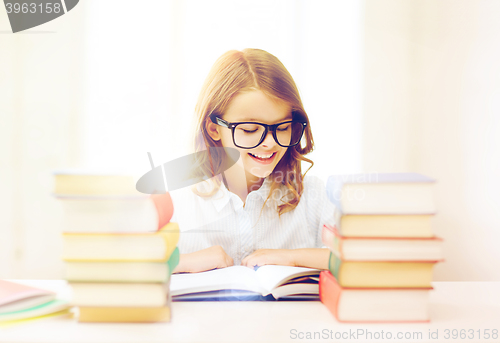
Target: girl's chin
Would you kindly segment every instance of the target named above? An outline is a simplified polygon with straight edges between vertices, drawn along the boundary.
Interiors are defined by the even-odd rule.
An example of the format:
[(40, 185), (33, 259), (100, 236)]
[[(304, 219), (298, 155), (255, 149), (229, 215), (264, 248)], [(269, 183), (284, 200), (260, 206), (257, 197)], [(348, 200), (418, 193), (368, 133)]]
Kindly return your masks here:
[(248, 173), (252, 175), (253, 176), (260, 178), (265, 178), (271, 174), (273, 170), (274, 169), (263, 170), (259, 168), (251, 168), (248, 170), (247, 168)]
[[(260, 178), (264, 178), (270, 175), (273, 171), (279, 161), (279, 159), (273, 158), (272, 162), (268, 164), (264, 164), (260, 163), (249, 156), (247, 156), (248, 159), (245, 164), (245, 170), (250, 174), (256, 177)], [(274, 156), (277, 157), (279, 156)]]
[(271, 172), (267, 173), (257, 174), (252, 173), (253, 176), (260, 178), (265, 178), (271, 174)]

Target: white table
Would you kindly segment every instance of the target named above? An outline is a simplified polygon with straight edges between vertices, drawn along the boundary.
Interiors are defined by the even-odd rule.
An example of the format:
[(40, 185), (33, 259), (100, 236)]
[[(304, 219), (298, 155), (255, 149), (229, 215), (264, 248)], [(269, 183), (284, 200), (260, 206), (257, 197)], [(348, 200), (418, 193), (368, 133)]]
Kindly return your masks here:
[[(500, 289), (500, 282), (433, 282), (434, 289), (431, 293), (431, 324), (339, 324), (323, 304), (317, 302), (172, 302), (172, 321), (168, 323), (140, 324), (85, 324), (68, 317), (52, 318), (7, 328), (0, 330), (0, 342), (46, 342), (57, 343), (138, 342), (142, 343), (155, 342), (297, 342), (358, 342), (369, 341), (386, 342), (388, 333), (392, 335), (392, 342), (500, 342)], [(65, 281), (31, 281), (25, 280), (21, 282), (65, 293), (66, 286)], [(452, 337), (454, 328), (472, 338), (461, 339)], [(429, 339), (429, 332), (438, 333), (438, 339)], [(495, 328), (499, 334), (496, 339), (492, 339), (491, 334)], [(316, 331), (316, 339), (307, 339), (307, 333), (313, 336)], [(403, 339), (397, 339), (397, 333), (403, 333)], [(367, 338), (367, 332), (372, 332), (372, 339)], [(416, 335), (412, 338), (405, 339), (404, 335)], [(449, 329), (450, 339), (445, 339), (446, 333)], [(491, 336), (488, 340), (484, 336), (487, 331)], [(335, 334), (345, 337), (335, 340)], [(386, 339), (381, 339), (382, 331)]]

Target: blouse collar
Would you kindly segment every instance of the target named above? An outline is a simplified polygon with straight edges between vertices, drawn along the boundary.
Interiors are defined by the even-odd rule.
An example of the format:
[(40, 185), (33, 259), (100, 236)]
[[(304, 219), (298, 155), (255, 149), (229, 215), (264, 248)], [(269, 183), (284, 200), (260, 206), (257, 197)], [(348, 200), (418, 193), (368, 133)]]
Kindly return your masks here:
[[(229, 191), (225, 185), (222, 182), (217, 193), (210, 197), (205, 198), (206, 201), (211, 201), (214, 205), (215, 208), (219, 213), (232, 199), (234, 208), (238, 210), (243, 207), (243, 201), (235, 194)], [(247, 196), (247, 202), (251, 200), (253, 194), (257, 194), (264, 202), (268, 198), (269, 192), (271, 188), (272, 181), (269, 176), (265, 178), (263, 183), (260, 188), (254, 191), (250, 192)], [(269, 208), (276, 208), (278, 204), (284, 203), (282, 200), (276, 201), (275, 197), (271, 196), (265, 204)], [(282, 190), (287, 188), (282, 186), (275, 190), (275, 192), (284, 191)]]

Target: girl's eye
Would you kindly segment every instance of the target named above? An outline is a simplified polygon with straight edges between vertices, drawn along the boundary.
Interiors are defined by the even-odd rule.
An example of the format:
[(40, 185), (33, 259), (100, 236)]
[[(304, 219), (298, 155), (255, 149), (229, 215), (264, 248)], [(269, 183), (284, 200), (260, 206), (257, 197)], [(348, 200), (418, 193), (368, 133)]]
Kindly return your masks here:
[(285, 126), (287, 127), (278, 127), (277, 130), (280, 131), (285, 131), (289, 130), (290, 126), (290, 125)]
[(246, 134), (249, 134), (257, 132), (259, 130), (259, 126), (250, 124), (242, 124), (244, 125), (240, 125), (236, 128)]

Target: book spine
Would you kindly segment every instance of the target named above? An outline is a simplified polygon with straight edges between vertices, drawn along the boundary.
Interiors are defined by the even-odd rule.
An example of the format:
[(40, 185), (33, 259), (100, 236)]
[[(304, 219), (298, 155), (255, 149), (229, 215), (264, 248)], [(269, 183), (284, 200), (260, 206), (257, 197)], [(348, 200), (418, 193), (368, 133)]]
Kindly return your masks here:
[(167, 224), (169, 223), (173, 215), (174, 208), (173, 207), (173, 202), (171, 197), (168, 192), (164, 194), (155, 194), (151, 196), (151, 198), (156, 208), (158, 215), (158, 231)]
[(340, 210), (339, 208), (335, 207), (334, 214), (334, 220), (335, 226), (340, 235), (342, 235), (342, 220), (343, 214)]
[(180, 259), (180, 255), (178, 247), (175, 247), (174, 251), (173, 252), (167, 262), (168, 267), (170, 275), (171, 275), (178, 264)]
[(342, 240), (340, 235), (336, 232), (336, 228), (335, 227), (331, 227), (327, 225), (324, 225), (322, 229), (322, 240), (323, 244), (331, 250), (331, 251), (340, 256), (342, 256)]
[(323, 271), (320, 273), (319, 288), (320, 300), (329, 310), (333, 314), (338, 321), (338, 305), (341, 295), (342, 290), (332, 275), (329, 271)]
[(166, 249), (164, 260), (167, 261), (170, 257), (176, 248), (179, 238), (180, 233), (178, 223), (170, 222), (163, 227), (158, 233), (163, 237), (165, 241)]
[(342, 262), (342, 260), (336, 256), (333, 252), (330, 252), (329, 266), (329, 270), (331, 273), (340, 284), (339, 275), (340, 277), (340, 270)]

